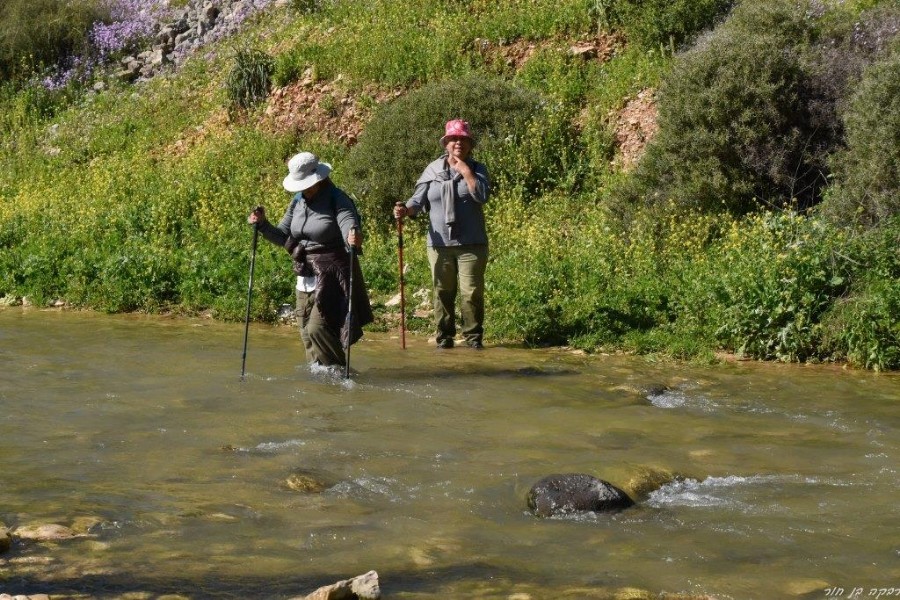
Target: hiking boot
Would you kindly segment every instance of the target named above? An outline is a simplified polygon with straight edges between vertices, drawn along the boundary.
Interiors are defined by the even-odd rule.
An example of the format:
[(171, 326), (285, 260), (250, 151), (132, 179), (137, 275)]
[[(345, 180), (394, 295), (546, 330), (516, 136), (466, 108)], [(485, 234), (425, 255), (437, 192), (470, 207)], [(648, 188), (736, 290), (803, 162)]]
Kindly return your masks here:
[(451, 338), (445, 338), (437, 341), (437, 349), (450, 349), (454, 347), (454, 340)]
[(484, 347), (481, 341), (479, 340), (472, 340), (467, 342), (468, 347), (475, 350), (480, 350), (484, 349)]

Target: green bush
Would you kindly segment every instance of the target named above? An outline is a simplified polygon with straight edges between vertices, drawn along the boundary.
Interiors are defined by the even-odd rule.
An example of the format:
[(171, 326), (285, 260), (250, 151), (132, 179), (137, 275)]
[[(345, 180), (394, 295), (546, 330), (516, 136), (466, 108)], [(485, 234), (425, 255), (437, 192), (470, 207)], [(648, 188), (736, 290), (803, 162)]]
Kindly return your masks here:
[[(681, 207), (715, 212), (725, 210), (738, 215), (763, 207), (780, 207), (795, 201), (802, 207), (816, 204), (824, 181), (824, 156), (811, 150), (819, 147), (817, 129), (812, 126), (808, 107), (804, 100), (806, 79), (795, 43), (808, 18), (780, 0), (765, 1), (766, 9), (754, 4), (751, 15), (743, 15), (736, 9), (734, 19), (693, 50), (678, 59), (661, 89), (659, 103), (659, 132), (636, 173), (634, 196), (652, 205), (671, 200)], [(768, 21), (778, 21), (777, 29)]]
[(91, 0), (72, 0), (64, 2), (57, 0), (5, 0), (0, 5), (0, 79), (26, 78), (48, 67), (56, 66), (74, 55), (85, 54), (89, 44), (89, 32), (94, 22), (108, 19), (108, 12), (102, 3)]
[(872, 227), (887, 218), (900, 213), (900, 50), (885, 60), (877, 63), (868, 69), (852, 98), (845, 116), (847, 142), (846, 148), (836, 154), (832, 161), (837, 184), (831, 189), (822, 211), (836, 221), (845, 223), (856, 222)]
[[(537, 111), (537, 98), (518, 87), (500, 79), (480, 77), (472, 77), (431, 84), (385, 105), (380, 106), (360, 136), (359, 143), (352, 148), (344, 168), (348, 189), (359, 198), (358, 207), (368, 227), (391, 223), (391, 207), (395, 202), (407, 199), (411, 194), (415, 183), (425, 166), (440, 155), (442, 150), (438, 142), (443, 133), (445, 121), (459, 117), (468, 121), (477, 140), (476, 155), (482, 159), (499, 154), (502, 148), (513, 146), (530, 118)], [(488, 166), (492, 181), (504, 180), (499, 161), (490, 161)]]

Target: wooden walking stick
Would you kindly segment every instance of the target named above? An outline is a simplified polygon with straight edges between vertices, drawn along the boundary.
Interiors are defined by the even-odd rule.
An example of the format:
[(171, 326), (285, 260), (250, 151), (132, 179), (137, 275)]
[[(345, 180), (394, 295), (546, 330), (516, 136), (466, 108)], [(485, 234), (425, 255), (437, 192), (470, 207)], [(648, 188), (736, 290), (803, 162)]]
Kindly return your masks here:
[(405, 286), (404, 271), (403, 248), (404, 244), (403, 239), (403, 220), (401, 216), (396, 219), (398, 236), (399, 277), (400, 295), (400, 306), (401, 312), (400, 316), (401, 348), (406, 349), (405, 334)]

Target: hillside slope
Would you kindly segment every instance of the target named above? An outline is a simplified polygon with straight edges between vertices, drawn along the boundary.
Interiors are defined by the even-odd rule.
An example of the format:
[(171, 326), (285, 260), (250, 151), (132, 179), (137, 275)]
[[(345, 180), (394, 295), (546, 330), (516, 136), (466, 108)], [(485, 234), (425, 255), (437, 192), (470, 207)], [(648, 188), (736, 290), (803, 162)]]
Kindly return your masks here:
[[(346, 1), (269, 6), (233, 37), (218, 39), (179, 65), (136, 85), (116, 78), (52, 91), (34, 83), (3, 92), (0, 178), (0, 295), (9, 303), (21, 300), (111, 311), (180, 311), (236, 320), (242, 318), (249, 238), (245, 214), (258, 203), (277, 213), (289, 198), (279, 187), (287, 157), (304, 148), (335, 164), (335, 182), (356, 194), (366, 220), (366, 275), (384, 327), (391, 326), (397, 310), (382, 304), (396, 292), (396, 241), (386, 204), (412, 189), (399, 152), (414, 166), (434, 155), (441, 110), (455, 103), (454, 81), (475, 88), (467, 107), (486, 126), (478, 150), (497, 185), (487, 212), (490, 241), (488, 339), (705, 358), (722, 349), (765, 360), (838, 360), (877, 369), (900, 367), (900, 304), (897, 207), (887, 202), (876, 213), (852, 199), (871, 197), (846, 168), (900, 113), (892, 102), (900, 11), (889, 2), (802, 2), (774, 0), (731, 6), (731, 2), (671, 3), (548, 1), (439, 3)], [(277, 249), (265, 247), (258, 257), (253, 317), (270, 321), (291, 297), (290, 265)], [(410, 291), (430, 289), (422, 235), (411, 223), (406, 253)], [(533, 100), (534, 112), (516, 120), (502, 109), (511, 98), (480, 96), (475, 83)], [(265, 73), (266, 95), (241, 108), (240, 69)], [(882, 190), (897, 190), (897, 155), (882, 150), (876, 178)], [(881, 118), (872, 124), (852, 116), (877, 101)], [(428, 320), (411, 316), (410, 326), (427, 333)]]

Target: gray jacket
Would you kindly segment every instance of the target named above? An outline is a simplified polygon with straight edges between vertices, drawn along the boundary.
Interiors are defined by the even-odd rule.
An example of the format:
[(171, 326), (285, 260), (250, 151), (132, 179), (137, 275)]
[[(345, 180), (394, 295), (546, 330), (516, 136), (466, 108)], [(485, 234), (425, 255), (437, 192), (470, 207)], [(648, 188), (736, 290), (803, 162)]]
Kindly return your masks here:
[[(470, 159), (467, 161), (476, 177), (477, 187), (473, 195), (465, 181), (455, 169), (448, 169), (447, 156), (443, 155), (426, 167), (416, 184), (412, 197), (406, 201), (406, 205), (413, 217), (423, 210), (428, 212), (430, 218), (427, 245), (431, 247), (441, 247), (488, 243), (483, 210), (483, 205), (489, 200), (490, 186), (486, 165)], [(456, 199), (451, 215), (455, 213), (455, 222), (451, 229), (447, 223), (447, 208), (444, 203), (442, 188), (447, 181), (452, 181), (455, 189)]]
[(296, 194), (278, 225), (274, 225), (267, 221), (260, 223), (259, 232), (266, 240), (283, 247), (289, 235), (297, 239), (307, 250), (346, 247), (346, 241), (352, 226), (359, 226), (353, 201), (343, 192), (332, 183), (326, 187), (311, 201), (307, 202), (301, 193)]

